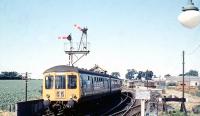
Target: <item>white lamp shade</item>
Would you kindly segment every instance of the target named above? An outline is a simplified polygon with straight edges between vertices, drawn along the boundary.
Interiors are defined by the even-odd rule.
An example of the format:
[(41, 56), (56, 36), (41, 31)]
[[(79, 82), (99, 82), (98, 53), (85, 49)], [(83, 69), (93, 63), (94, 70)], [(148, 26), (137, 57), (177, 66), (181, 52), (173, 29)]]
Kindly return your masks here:
[(186, 10), (188, 11), (183, 11), (178, 17), (178, 19), (182, 25), (188, 28), (193, 28), (197, 26), (199, 23), (200, 25), (200, 12), (195, 10)]

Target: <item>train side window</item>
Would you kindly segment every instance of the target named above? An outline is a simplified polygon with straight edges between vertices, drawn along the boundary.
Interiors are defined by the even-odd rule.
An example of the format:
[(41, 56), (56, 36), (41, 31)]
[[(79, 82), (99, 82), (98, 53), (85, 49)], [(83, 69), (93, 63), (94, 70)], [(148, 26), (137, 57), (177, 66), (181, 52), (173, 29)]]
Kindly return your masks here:
[(77, 79), (76, 75), (68, 75), (68, 89), (76, 89), (77, 87)]
[(66, 87), (66, 80), (64, 75), (59, 75), (55, 76), (55, 88), (58, 89), (65, 89)]
[(45, 79), (45, 88), (48, 89), (52, 89), (53, 87), (53, 80), (54, 80), (53, 76), (46, 76)]

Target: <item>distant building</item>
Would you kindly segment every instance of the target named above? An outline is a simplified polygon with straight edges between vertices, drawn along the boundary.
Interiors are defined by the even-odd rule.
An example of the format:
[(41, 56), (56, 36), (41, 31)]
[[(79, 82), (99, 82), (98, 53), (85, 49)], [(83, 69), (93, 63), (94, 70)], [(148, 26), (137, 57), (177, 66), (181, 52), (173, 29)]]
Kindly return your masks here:
[(124, 84), (122, 84), (124, 87), (133, 88), (140, 86), (144, 86), (144, 82), (143, 82), (140, 80), (132, 80), (124, 79), (122, 83)]
[[(189, 76), (185, 76), (184, 80), (186, 81), (184, 82), (188, 84), (188, 86), (200, 86), (200, 77)], [(172, 83), (176, 83), (178, 85), (180, 82), (181, 84), (183, 79), (182, 76), (170, 76), (166, 78), (166, 84)]]
[(156, 82), (152, 80), (147, 80), (149, 81), (145, 80), (144, 83), (144, 87), (152, 88), (156, 88)]
[[(185, 76), (184, 81), (185, 87), (184, 87), (186, 92), (189, 92), (194, 93), (198, 91), (198, 86), (200, 86), (200, 77), (190, 76)], [(182, 76), (170, 76), (166, 78), (166, 83), (167, 85), (174, 84), (175, 84), (176, 88), (175, 86), (175, 89), (180, 90), (182, 90), (183, 79)]]
[(123, 79), (123, 84), (121, 84), (125, 87), (130, 88), (137, 88), (144, 87), (148, 88), (146, 87), (150, 88), (165, 89), (166, 86), (165, 81), (161, 80), (155, 80), (157, 81), (153, 80), (148, 80), (148, 83), (147, 80), (143, 81), (144, 80), (129, 80), (125, 79), (124, 81)]

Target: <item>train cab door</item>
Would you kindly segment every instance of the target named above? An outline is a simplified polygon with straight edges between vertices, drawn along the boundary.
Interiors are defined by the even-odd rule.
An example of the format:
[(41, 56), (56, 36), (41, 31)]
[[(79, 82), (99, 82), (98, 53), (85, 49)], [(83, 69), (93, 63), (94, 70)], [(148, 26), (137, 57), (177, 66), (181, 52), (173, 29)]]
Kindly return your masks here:
[(71, 74), (67, 74), (66, 79), (67, 79), (67, 83), (66, 96), (67, 94), (66, 99), (68, 100), (72, 99), (77, 101), (80, 96), (80, 79), (78, 74), (76, 73), (69, 73)]
[(66, 88), (66, 78), (65, 74), (61, 73), (57, 73), (55, 76), (55, 99), (58, 100), (65, 101), (66, 94), (66, 90), (65, 92)]

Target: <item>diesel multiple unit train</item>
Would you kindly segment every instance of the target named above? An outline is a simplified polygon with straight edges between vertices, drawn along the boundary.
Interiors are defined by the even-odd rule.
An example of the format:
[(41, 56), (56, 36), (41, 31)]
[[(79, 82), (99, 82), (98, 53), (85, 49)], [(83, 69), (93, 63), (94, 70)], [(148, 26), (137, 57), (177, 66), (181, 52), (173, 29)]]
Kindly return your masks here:
[(74, 107), (74, 105), (79, 103), (80, 102), (84, 102), (99, 98), (105, 96), (107, 96), (121, 93), (121, 80), (118, 78), (112, 76), (105, 73), (100, 72), (96, 72), (78, 68), (76, 67), (64, 65), (58, 65), (60, 66), (55, 66), (46, 70), (44, 73), (43, 86), (43, 99), (45, 100), (49, 100), (52, 107), (53, 106), (60, 106), (70, 108)]

